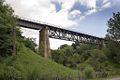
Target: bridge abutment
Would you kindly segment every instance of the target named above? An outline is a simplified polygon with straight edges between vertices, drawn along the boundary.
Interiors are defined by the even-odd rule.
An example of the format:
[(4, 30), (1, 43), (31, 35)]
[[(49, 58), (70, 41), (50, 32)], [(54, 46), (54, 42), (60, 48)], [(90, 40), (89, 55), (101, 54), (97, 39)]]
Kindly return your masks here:
[(48, 33), (48, 28), (46, 27), (44, 28), (42, 28), (39, 32), (39, 51), (40, 55), (47, 59), (48, 58), (52, 57), (51, 56), (51, 54), (49, 53), (51, 53), (50, 49), (50, 45)]

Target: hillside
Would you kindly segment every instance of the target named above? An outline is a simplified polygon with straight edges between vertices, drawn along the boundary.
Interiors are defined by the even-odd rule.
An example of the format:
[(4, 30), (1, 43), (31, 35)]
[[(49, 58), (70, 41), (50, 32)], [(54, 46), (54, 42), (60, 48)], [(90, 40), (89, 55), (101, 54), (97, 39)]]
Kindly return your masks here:
[(50, 80), (54, 78), (54, 79), (58, 77), (64, 78), (67, 77), (76, 77), (78, 75), (78, 71), (73, 70), (65, 67), (50, 60), (46, 60), (37, 54), (33, 52), (29, 49), (24, 46), (22, 46), (16, 56), (12, 57), (7, 58), (9, 59), (4, 59), (4, 61), (0, 61), (0, 80), (3, 79), (1, 80), (6, 80), (10, 79), (15, 78), (18, 80), (20, 79), (25, 80), (23, 79), (28, 80), (38, 80), (36, 79), (42, 80), (40, 79), (45, 80)]

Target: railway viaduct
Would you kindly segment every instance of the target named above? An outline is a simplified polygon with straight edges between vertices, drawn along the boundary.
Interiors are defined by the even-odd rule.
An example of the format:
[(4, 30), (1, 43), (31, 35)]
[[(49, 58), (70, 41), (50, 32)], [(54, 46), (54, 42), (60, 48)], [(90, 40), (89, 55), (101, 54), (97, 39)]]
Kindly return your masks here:
[(46, 23), (35, 21), (23, 18), (17, 17), (16, 18), (17, 27), (18, 26), (32, 29), (39, 30), (39, 51), (40, 55), (41, 55), (45, 58), (49, 58), (51, 54), (50, 53), (50, 47), (49, 38), (61, 39), (62, 40), (71, 41), (81, 43), (94, 44), (99, 45), (103, 45), (104, 41), (104, 39), (102, 38), (96, 37), (91, 35), (85, 34), (78, 32), (73, 31), (61, 28), (59, 26), (53, 25)]

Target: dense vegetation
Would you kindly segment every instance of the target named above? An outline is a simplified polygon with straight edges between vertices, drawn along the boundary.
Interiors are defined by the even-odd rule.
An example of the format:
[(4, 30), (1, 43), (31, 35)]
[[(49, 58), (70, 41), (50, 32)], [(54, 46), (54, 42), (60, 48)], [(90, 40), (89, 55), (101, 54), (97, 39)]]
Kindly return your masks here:
[[(63, 80), (65, 80), (67, 78), (71, 78), (73, 79), (77, 77), (79, 72), (75, 70), (70, 69), (49, 60), (46, 60), (37, 54), (33, 53), (36, 52), (36, 46), (38, 46), (34, 43), (34, 39), (32, 38), (25, 38), (25, 37), (21, 35), (20, 29), (16, 27), (15, 20), (13, 16), (13, 10), (6, 4), (5, 4), (3, 0), (0, 0), (0, 80), (51, 80), (59, 78)], [(13, 52), (13, 28), (16, 32), (16, 33), (17, 55), (11, 56)]]
[[(72, 46), (66, 45), (62, 45), (59, 49), (55, 50), (52, 51), (52, 59), (58, 63), (63, 64), (65, 66), (75, 69), (79, 70), (81, 72), (85, 73), (85, 74), (88, 78), (105, 77), (116, 75), (120, 75), (120, 67), (119, 60), (118, 60), (120, 56), (119, 56), (115, 54), (119, 54), (118, 52), (120, 48), (120, 45), (116, 47), (115, 48), (116, 44), (114, 44), (108, 43), (107, 45), (108, 47), (103, 47), (103, 49), (100, 49), (96, 47), (91, 46), (93, 45), (81, 44), (73, 44)], [(114, 52), (116, 49), (116, 53)], [(114, 48), (111, 47), (115, 46), (114, 47)], [(107, 48), (109, 47), (109, 49)], [(113, 55), (114, 53), (114, 57)]]
[(102, 50), (99, 46), (90, 44), (84, 44), (80, 43), (80, 44), (75, 43), (70, 46), (66, 44), (59, 47), (59, 49), (55, 50), (52, 51), (52, 59), (58, 63), (63, 64), (65, 66), (75, 69), (79, 70), (84, 73), (85, 72), (88, 78), (102, 77), (106, 77), (116, 75), (120, 75), (120, 14), (119, 12), (117, 13), (113, 13), (113, 18), (110, 18), (108, 22), (108, 28), (106, 37), (107, 41), (104, 43), (107, 43), (103, 45)]
[[(105, 77), (109, 76), (120, 75), (120, 44), (119, 39), (120, 41), (120, 13), (115, 14), (114, 12), (113, 17), (108, 22), (108, 32), (106, 36), (106, 39), (108, 39), (107, 44), (101, 48), (97, 45), (85, 44), (81, 44), (75, 43), (70, 46), (66, 45), (66, 44), (61, 46), (56, 50), (52, 50), (52, 59), (50, 60), (46, 60), (37, 54), (35, 54), (37, 45), (35, 43), (33, 38), (26, 38), (21, 35), (20, 29), (16, 27), (13, 11), (10, 7), (9, 5), (5, 4), (3, 0), (0, 0), (0, 80), (54, 80), (76, 80), (80, 78), (90, 78)], [(13, 30), (17, 31), (16, 32), (17, 55), (11, 56), (13, 52)]]
[(16, 26), (16, 22), (13, 16), (14, 16), (13, 13), (13, 12), (12, 8), (8, 5), (4, 3), (4, 0), (0, 0), (0, 35), (1, 33), (0, 38), (0, 55), (4, 57), (10, 55), (12, 55), (13, 51), (12, 53), (13, 47), (13, 34), (14, 36), (13, 30), (17, 31), (16, 32), (16, 40), (17, 38), (16, 42), (18, 45), (18, 50), (19, 48), (19, 43), (24, 43), (25, 46), (29, 48), (35, 52), (36, 51), (36, 47), (37, 45), (35, 43), (33, 38), (26, 38), (22, 36), (19, 28), (17, 27)]
[(0, 0), (0, 55), (2, 56), (6, 56), (11, 54), (12, 52), (12, 34), (13, 28), (15, 25), (15, 19), (11, 16), (13, 16), (13, 10), (7, 5), (3, 4), (3, 0)]
[(57, 80), (58, 78), (62, 80), (67, 80), (65, 79), (69, 78), (73, 80), (79, 75), (80, 75), (78, 71), (77, 70), (73, 70), (69, 68), (64, 67), (61, 65), (54, 62), (50, 60), (47, 60), (43, 58), (29, 49), (30, 48), (27, 48), (22, 44), (20, 49), (18, 50), (20, 50), (16, 56), (13, 56), (5, 58), (1, 60), (0, 61), (0, 80)]
[(113, 17), (109, 19), (108, 24), (108, 28), (107, 32), (108, 32), (106, 36), (108, 38), (115, 41), (120, 41), (120, 12), (116, 13), (113, 13)]

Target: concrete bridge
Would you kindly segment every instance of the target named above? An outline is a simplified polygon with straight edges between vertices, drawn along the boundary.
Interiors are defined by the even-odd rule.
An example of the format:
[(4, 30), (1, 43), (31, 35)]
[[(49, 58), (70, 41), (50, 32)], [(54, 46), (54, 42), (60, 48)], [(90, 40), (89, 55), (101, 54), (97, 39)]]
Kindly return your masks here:
[(102, 45), (103, 45), (103, 44), (105, 40), (102, 38), (97, 37), (85, 34), (78, 32), (73, 31), (61, 28), (57, 26), (46, 23), (33, 21), (34, 20), (25, 19), (17, 17), (16, 18), (17, 26), (19, 26), (32, 29), (39, 30), (39, 50), (41, 55), (46, 58), (49, 58), (51, 54), (50, 53), (50, 47), (49, 38), (53, 38), (58, 39), (70, 41), (81, 43), (91, 44)]

